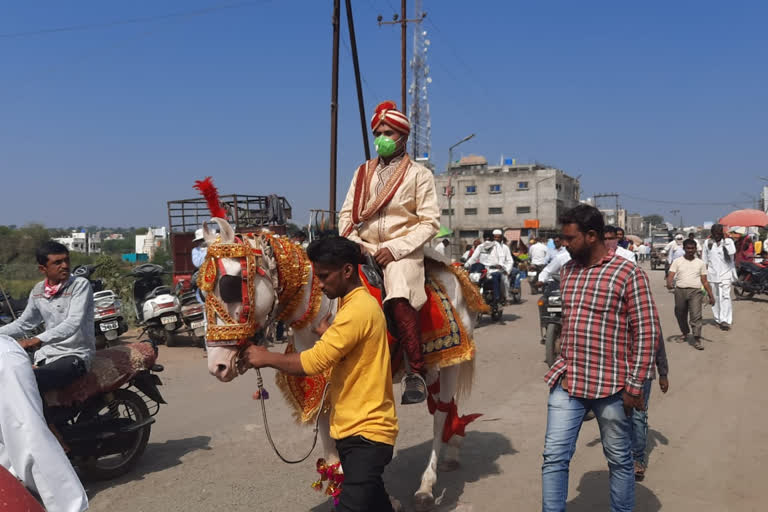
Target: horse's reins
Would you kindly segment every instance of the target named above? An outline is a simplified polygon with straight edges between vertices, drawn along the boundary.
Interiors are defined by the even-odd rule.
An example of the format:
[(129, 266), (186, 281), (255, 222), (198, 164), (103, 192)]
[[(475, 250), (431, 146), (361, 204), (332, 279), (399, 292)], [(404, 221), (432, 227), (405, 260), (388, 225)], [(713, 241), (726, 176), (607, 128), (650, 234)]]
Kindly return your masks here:
[[(208, 248), (205, 262), (198, 277), (198, 287), (206, 292), (206, 310), (208, 319), (206, 344), (212, 346), (238, 346), (236, 365), (240, 363), (243, 352), (250, 343), (247, 339), (255, 335), (260, 326), (256, 322), (254, 308), (254, 291), (253, 280), (256, 274), (266, 276), (265, 270), (256, 264), (256, 257), (263, 257), (263, 252), (241, 242), (226, 244), (217, 241)], [(212, 293), (215, 287), (217, 270), (226, 275), (223, 265), (218, 264), (221, 258), (239, 259), (241, 267), (241, 280), (242, 306), (239, 321), (235, 322), (220, 299)], [(316, 445), (319, 432), (320, 411), (318, 411), (315, 423), (312, 446), (304, 457), (296, 460), (289, 460), (281, 454), (272, 438), (267, 416), (265, 402), (266, 392), (260, 370), (256, 367), (257, 385), (266, 436), (275, 454), (286, 464), (296, 464), (305, 461), (312, 453)], [(267, 324), (272, 323), (277, 307), (277, 299), (267, 319)], [(321, 409), (325, 401), (329, 384), (326, 383), (320, 404)], [(215, 320), (217, 314), (225, 324), (211, 324), (211, 320)]]

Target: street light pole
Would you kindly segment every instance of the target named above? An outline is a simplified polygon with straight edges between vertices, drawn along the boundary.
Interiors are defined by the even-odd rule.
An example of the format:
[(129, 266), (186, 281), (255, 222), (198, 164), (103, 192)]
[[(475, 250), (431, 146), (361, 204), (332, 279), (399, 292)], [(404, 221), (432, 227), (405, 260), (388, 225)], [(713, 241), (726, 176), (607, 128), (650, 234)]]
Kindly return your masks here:
[(448, 226), (452, 231), (452, 198), (454, 194), (452, 184), (453, 172), (451, 171), (452, 165), (452, 152), (454, 148), (467, 141), (475, 137), (474, 133), (465, 137), (456, 143), (449, 147), (449, 156), (447, 168), (447, 172), (449, 177), (447, 190), (445, 191), (448, 198)]

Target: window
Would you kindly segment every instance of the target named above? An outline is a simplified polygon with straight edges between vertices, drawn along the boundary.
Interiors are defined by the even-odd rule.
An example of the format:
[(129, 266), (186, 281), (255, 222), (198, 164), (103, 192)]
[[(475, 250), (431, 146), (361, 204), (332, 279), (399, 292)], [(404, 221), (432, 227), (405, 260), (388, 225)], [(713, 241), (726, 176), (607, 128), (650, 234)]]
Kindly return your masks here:
[(518, 206), (516, 209), (516, 213), (519, 214), (527, 214), (531, 212), (531, 207), (529, 206)]
[(451, 208), (452, 209), (442, 209), (441, 211), (441, 215), (444, 216), (455, 215), (455, 209)]
[(465, 194), (469, 195), (471, 194), (475, 194), (477, 193), (476, 188), (477, 188), (476, 185), (467, 185), (465, 188)]
[(504, 213), (503, 212), (503, 208), (501, 207), (489, 207), (488, 210), (488, 214), (492, 215), (496, 215)]
[(529, 182), (527, 181), (522, 181), (517, 183), (517, 190), (523, 191), (524, 190), (528, 190), (529, 188)]
[(473, 215), (477, 215), (477, 208), (465, 208), (464, 211), (464, 215), (468, 215), (466, 216)]
[(459, 236), (460, 238), (469, 239), (473, 239), (478, 237), (478, 231), (474, 230), (460, 230), (459, 232)]
[(489, 192), (492, 194), (499, 193), (501, 193), (501, 185), (499, 184), (491, 184), (489, 188)]
[(443, 196), (453, 196), (454, 192), (453, 190), (453, 186), (444, 186), (443, 189)]

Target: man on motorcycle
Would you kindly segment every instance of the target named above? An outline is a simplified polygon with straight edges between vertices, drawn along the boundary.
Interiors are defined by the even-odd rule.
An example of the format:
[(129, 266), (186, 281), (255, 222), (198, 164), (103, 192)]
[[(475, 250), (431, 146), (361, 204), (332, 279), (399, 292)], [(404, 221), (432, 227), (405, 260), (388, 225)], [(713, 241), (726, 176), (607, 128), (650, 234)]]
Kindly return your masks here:
[(384, 285), (386, 296), (384, 305), (387, 316), (393, 320), (396, 327), (398, 343), (402, 346), (406, 365), (405, 388), (402, 399), (403, 404), (419, 403), (426, 399), (425, 366), (421, 349), (421, 336), (418, 311), (427, 301), (425, 286), (424, 248), (439, 230), (439, 213), (434, 177), (430, 170), (411, 159), (405, 150), (410, 128), (410, 121), (402, 112), (398, 111), (394, 102), (387, 101), (378, 105), (371, 121), (378, 157), (362, 164), (355, 174), (339, 215), (339, 233), (361, 245), (383, 269)]
[(506, 300), (511, 302), (510, 293), (510, 289), (515, 289), (519, 290), (520, 286), (519, 279), (519, 270), (514, 267), (515, 263), (508, 245), (506, 243), (501, 229), (495, 229), (492, 233), (495, 242), (501, 247), (502, 253), (502, 265), (505, 270), (506, 278), (502, 280), (503, 296)]
[(498, 302), (502, 302), (502, 276), (508, 273), (512, 266), (511, 258), (507, 261), (502, 245), (493, 240), (490, 236), (486, 235), (483, 243), (476, 248), (469, 260), (465, 263), (465, 267), (472, 272), (476, 264), (475, 271), (479, 268), (488, 268), (488, 279), (491, 279), (494, 300)]
[(570, 254), (563, 243), (562, 236), (558, 234), (554, 238), (554, 242), (556, 249), (555, 255), (543, 270), (538, 274), (538, 284), (541, 286), (552, 280), (560, 281), (560, 270), (571, 258)]
[(12, 338), (0, 335), (0, 432), (0, 464), (28, 488), (38, 493), (48, 512), (82, 512), (88, 508), (87, 496), (70, 462), (52, 432), (47, 428), (40, 395), (37, 390), (33, 371), (26, 353)]
[[(35, 363), (34, 374), (41, 394), (54, 389), (64, 388), (86, 373), (95, 351), (93, 291), (87, 278), (70, 276), (70, 262), (68, 248), (56, 242), (48, 241), (36, 250), (36, 257), (39, 269), (46, 278), (33, 287), (25, 310), (17, 320), (0, 328), (0, 333), (16, 339), (24, 350), (36, 350), (34, 358)], [(32, 338), (27, 334), (38, 327), (43, 322), (47, 330)]]

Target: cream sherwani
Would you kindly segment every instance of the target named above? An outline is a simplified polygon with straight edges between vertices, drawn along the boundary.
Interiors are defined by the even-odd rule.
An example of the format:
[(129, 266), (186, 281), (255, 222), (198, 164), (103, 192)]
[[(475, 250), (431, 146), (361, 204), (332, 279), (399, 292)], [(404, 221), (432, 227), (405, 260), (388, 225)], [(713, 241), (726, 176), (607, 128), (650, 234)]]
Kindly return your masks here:
[[(388, 299), (405, 298), (418, 311), (426, 301), (424, 286), (425, 279), (423, 247), (432, 239), (439, 229), (439, 211), (433, 174), (429, 169), (412, 161), (402, 182), (389, 203), (381, 208), (368, 220), (354, 226), (348, 238), (363, 245), (372, 254), (383, 247), (389, 249), (395, 260), (384, 269), (384, 282)], [(396, 171), (398, 165), (406, 156), (394, 159), (386, 166), (380, 161), (370, 182), (368, 205), (373, 203), (384, 188), (387, 181)], [(360, 172), (359, 168), (353, 179), (339, 216), (339, 230), (342, 234), (353, 224), (352, 215), (356, 183)]]

